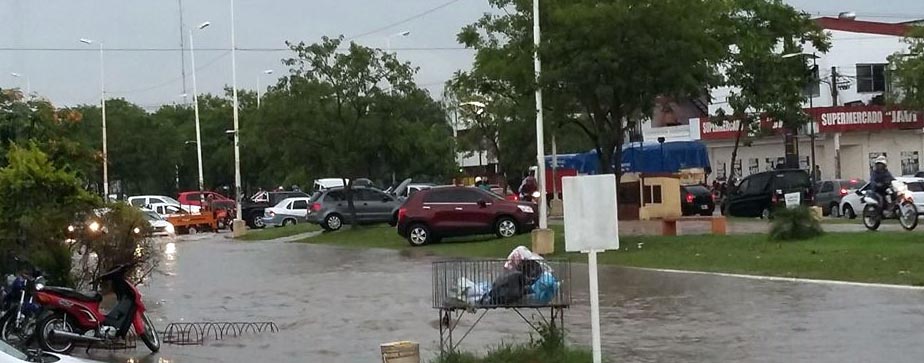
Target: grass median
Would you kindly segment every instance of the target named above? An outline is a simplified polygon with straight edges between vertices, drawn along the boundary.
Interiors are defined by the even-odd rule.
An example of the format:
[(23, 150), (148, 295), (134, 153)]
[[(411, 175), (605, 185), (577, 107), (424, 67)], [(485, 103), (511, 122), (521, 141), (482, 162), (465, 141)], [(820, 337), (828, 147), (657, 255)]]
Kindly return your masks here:
[[(757, 275), (924, 286), (924, 268), (919, 261), (924, 261), (924, 235), (912, 232), (862, 232), (858, 233), (829, 233), (817, 238), (798, 242), (771, 242), (762, 234), (718, 236), (706, 235), (667, 237), (655, 236), (621, 237), (621, 250), (607, 252), (599, 256), (600, 263), (632, 267), (658, 268)], [(322, 234), (300, 242), (326, 244), (358, 248), (385, 248), (451, 257), (472, 257), (505, 258), (512, 249), (520, 245), (530, 246), (530, 238), (528, 234), (502, 240), (485, 237), (448, 239), (441, 243), (422, 247), (412, 247), (391, 228), (384, 226), (367, 226), (362, 228)], [(569, 258), (577, 262), (585, 261), (581, 254), (564, 253), (564, 236), (561, 226), (552, 226), (556, 233), (556, 258)]]
[(258, 241), (269, 240), (293, 236), (300, 234), (319, 231), (322, 229), (319, 226), (308, 223), (302, 223), (283, 227), (268, 227), (261, 229), (251, 229), (244, 235), (237, 238), (238, 240), (249, 241)]

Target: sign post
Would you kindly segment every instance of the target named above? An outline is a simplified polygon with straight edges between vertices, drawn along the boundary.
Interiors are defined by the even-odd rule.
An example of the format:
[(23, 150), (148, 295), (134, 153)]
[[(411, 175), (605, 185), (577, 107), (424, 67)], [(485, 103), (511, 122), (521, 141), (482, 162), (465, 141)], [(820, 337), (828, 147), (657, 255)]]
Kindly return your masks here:
[(568, 177), (562, 178), (566, 251), (588, 253), (589, 293), (591, 314), (593, 363), (602, 362), (597, 263), (597, 253), (619, 249), (617, 196), (615, 176), (611, 174), (590, 176)]

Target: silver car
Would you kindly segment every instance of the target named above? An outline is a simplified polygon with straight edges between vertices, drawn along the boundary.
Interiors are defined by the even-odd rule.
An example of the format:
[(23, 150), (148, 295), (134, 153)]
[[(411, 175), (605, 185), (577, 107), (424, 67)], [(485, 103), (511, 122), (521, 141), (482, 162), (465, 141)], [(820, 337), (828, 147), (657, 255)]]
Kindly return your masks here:
[[(354, 187), (352, 190), (357, 222), (361, 224), (388, 223), (394, 225), (397, 220), (398, 209), (402, 203), (401, 199), (377, 189), (369, 187)], [(338, 187), (319, 192), (312, 196), (306, 218), (308, 222), (318, 224), (323, 228), (330, 231), (338, 230), (345, 224), (352, 224), (351, 216), (344, 188)], [(405, 185), (396, 190), (406, 189)]]
[(310, 202), (310, 198), (305, 197), (285, 198), (274, 206), (264, 210), (263, 222), (265, 226), (282, 226), (293, 225), (305, 221)]

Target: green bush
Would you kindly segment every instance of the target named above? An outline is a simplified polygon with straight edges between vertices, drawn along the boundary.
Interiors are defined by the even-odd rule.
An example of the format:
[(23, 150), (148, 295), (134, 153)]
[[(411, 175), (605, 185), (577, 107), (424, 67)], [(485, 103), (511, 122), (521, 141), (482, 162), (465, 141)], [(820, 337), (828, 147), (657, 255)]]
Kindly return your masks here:
[(796, 208), (780, 208), (775, 211), (773, 216), (774, 218), (770, 230), (769, 239), (776, 241), (782, 241), (803, 240), (817, 237), (823, 234), (824, 232), (819, 221), (809, 208), (804, 206), (800, 206)]
[(103, 233), (85, 233), (77, 241), (78, 263), (75, 270), (75, 279), (80, 287), (86, 286), (99, 275), (121, 264), (136, 263), (135, 270), (130, 274), (136, 282), (141, 280), (155, 268), (158, 262), (158, 252), (153, 239), (147, 237), (150, 230), (150, 226), (141, 211), (134, 207), (125, 203), (113, 202), (87, 219), (86, 224), (95, 221), (104, 227)]
[(541, 323), (538, 327), (538, 336), (531, 336), (530, 343), (521, 345), (503, 344), (491, 349), (483, 358), (470, 353), (460, 352), (450, 354), (440, 359), (435, 359), (433, 363), (583, 363), (592, 361), (592, 353), (585, 350), (570, 348), (564, 344), (564, 331), (560, 328)]

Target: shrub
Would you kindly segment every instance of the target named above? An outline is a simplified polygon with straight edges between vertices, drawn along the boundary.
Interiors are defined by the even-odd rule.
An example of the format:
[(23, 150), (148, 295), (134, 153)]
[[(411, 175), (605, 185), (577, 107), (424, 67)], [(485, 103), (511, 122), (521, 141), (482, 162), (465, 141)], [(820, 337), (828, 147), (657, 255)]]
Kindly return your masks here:
[(530, 343), (517, 345), (509, 344), (502, 344), (493, 348), (482, 358), (470, 353), (462, 352), (453, 353), (432, 362), (436, 363), (579, 363), (589, 362), (593, 360), (591, 352), (580, 349), (569, 348), (564, 342), (564, 331), (560, 328), (551, 326), (547, 324), (539, 324), (538, 329), (538, 336), (532, 336)]
[(780, 241), (803, 240), (813, 238), (823, 234), (823, 230), (819, 221), (808, 207), (802, 206), (795, 208), (783, 208), (777, 209), (774, 213), (774, 219), (771, 226), (769, 236), (771, 240)]
[(77, 257), (79, 261), (75, 270), (75, 279), (80, 286), (85, 286), (101, 274), (119, 265), (130, 263), (136, 263), (135, 269), (130, 275), (137, 282), (147, 276), (156, 266), (158, 262), (156, 246), (151, 238), (147, 237), (150, 227), (142, 212), (130, 205), (123, 203), (114, 202), (109, 204), (103, 209), (98, 211), (88, 218), (86, 222), (96, 221), (105, 228), (99, 233), (84, 233), (82, 238), (78, 239)]

